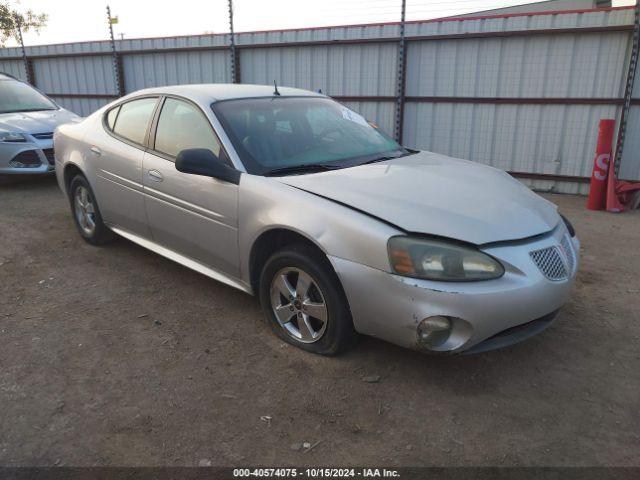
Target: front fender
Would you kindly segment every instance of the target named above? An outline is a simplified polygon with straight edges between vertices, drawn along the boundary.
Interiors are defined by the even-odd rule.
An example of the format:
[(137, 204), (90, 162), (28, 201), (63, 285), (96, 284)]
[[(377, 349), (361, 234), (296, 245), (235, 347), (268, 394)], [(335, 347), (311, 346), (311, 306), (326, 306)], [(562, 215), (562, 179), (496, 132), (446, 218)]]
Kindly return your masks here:
[(403, 232), (375, 218), (332, 201), (282, 183), (272, 178), (243, 174), (240, 184), (239, 207), (239, 243), (241, 263), (241, 273), (243, 281), (250, 282), (250, 253), (253, 245), (260, 235), (272, 229), (286, 229), (306, 237), (320, 248), (327, 256), (342, 258), (384, 271), (389, 271), (387, 244), (388, 238)]

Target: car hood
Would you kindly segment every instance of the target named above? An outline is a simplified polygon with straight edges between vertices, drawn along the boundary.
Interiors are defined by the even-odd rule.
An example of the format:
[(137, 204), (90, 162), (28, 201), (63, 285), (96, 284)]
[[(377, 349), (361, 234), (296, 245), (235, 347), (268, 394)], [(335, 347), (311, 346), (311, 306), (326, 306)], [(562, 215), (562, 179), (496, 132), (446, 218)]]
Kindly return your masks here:
[(520, 239), (548, 232), (561, 221), (555, 205), (539, 196), (504, 172), (484, 165), (428, 152), (419, 153), (388, 161), (320, 173), (273, 178), (281, 182), (354, 208), (392, 224), (408, 232), (428, 234), (461, 240), (479, 245), (492, 242)]
[(0, 130), (9, 132), (28, 133), (44, 133), (53, 132), (57, 126), (81, 119), (75, 114), (63, 108), (58, 110), (49, 110), (33, 112), (20, 112), (0, 114)]

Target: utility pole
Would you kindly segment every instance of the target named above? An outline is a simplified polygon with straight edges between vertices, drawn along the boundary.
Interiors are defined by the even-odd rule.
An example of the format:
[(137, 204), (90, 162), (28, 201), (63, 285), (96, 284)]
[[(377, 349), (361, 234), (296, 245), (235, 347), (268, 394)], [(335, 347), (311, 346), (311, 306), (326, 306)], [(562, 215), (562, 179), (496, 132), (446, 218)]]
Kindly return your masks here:
[(26, 78), (28, 83), (34, 85), (34, 80), (31, 69), (30, 63), (27, 57), (23, 39), (21, 24), (21, 19), (17, 14), (14, 18), (18, 35), (18, 39), (20, 44), (25, 72)]
[(116, 93), (120, 97), (124, 95), (122, 81), (120, 73), (120, 66), (117, 52), (115, 42), (113, 28), (113, 24), (118, 22), (118, 17), (112, 17), (111, 14), (110, 7), (107, 5), (106, 9), (107, 13), (110, 36), (110, 42), (112, 54), (112, 58), (114, 77)]
[(398, 52), (397, 73), (395, 119), (394, 138), (401, 144), (403, 140), (403, 123), (405, 100), (405, 87), (406, 65), (405, 61), (406, 41), (405, 35), (406, 17), (406, 0), (402, 0), (401, 9), (400, 35)]
[(230, 35), (230, 44), (231, 66), (231, 79), (232, 83), (239, 83), (238, 67), (237, 62), (237, 56), (235, 42), (234, 34), (233, 13), (233, 5), (232, 0), (228, 0), (229, 15)]

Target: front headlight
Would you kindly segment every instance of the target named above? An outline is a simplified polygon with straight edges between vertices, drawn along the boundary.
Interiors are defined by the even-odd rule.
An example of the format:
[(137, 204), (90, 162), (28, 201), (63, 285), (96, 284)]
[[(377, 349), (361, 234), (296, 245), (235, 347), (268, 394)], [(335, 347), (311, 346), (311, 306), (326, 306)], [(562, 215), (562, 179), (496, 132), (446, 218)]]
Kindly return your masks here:
[(12, 143), (21, 142), (26, 142), (26, 138), (22, 134), (18, 133), (8, 132), (0, 132), (0, 142), (8, 142)]
[(562, 219), (571, 237), (575, 237), (576, 235), (575, 229), (571, 223), (564, 215), (560, 214), (560, 216)]
[(397, 274), (410, 277), (441, 281), (474, 281), (495, 279), (501, 277), (504, 273), (504, 267), (494, 258), (481, 252), (475, 248), (439, 240), (415, 237), (397, 236), (391, 238), (388, 243), (389, 256), (392, 270)]

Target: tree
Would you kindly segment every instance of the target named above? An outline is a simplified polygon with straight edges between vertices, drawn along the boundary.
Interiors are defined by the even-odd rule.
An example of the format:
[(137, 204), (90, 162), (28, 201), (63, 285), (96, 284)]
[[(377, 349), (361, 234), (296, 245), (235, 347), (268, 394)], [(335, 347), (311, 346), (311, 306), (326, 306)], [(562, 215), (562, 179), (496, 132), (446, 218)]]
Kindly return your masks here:
[(12, 38), (19, 42), (19, 29), (23, 33), (32, 30), (39, 32), (40, 28), (45, 26), (48, 18), (47, 14), (39, 14), (34, 12), (30, 9), (22, 13), (12, 7), (10, 3), (0, 1), (0, 47), (3, 47), (8, 39)]

